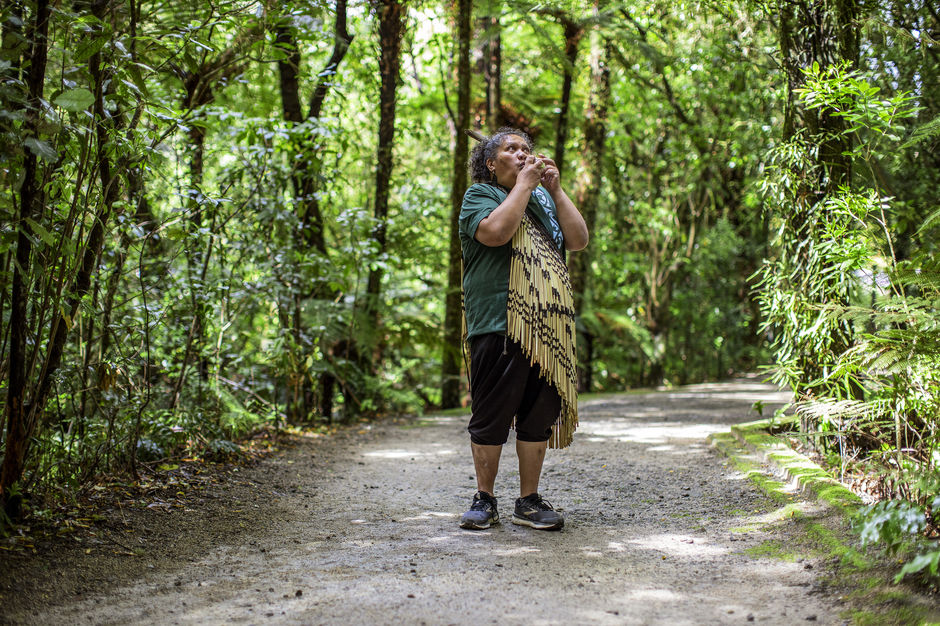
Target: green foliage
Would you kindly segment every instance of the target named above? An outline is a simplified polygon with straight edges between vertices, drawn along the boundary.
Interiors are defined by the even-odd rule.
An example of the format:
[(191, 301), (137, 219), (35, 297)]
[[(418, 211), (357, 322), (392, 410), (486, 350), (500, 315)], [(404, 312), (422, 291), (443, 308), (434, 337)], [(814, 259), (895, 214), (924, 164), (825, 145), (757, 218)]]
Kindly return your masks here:
[[(395, 412), (419, 412), (437, 404), (448, 250), (453, 91), (451, 6), (435, 2), (410, 5), (403, 60), (386, 247), (378, 245), (373, 214), (379, 81), (374, 16), (357, 4), (348, 11), (351, 46), (339, 67), (324, 67), (333, 49), (333, 4), (286, 3), (253, 13), (228, 0), (211, 4), (169, 2), (136, 15), (121, 4), (101, 18), (84, 5), (57, 6), (50, 19), (49, 64), (39, 108), (27, 106), (32, 3), (17, 3), (24, 29), (9, 20), (14, 4), (0, 9), (5, 26), (0, 73), (0, 394), (7, 401), (13, 274), (24, 275), (28, 387), (35, 392), (53, 351), (57, 329), (67, 329), (17, 490), (53, 496), (76, 491), (101, 472), (119, 472), (185, 455), (230, 459), (240, 438), (290, 420), (310, 425)], [(592, 173), (599, 191), (591, 249), (591, 279), (579, 328), (593, 338), (593, 391), (710, 380), (753, 369), (768, 360), (768, 344), (778, 367), (776, 378), (817, 403), (800, 405), (807, 431), (844, 459), (863, 452), (884, 473), (886, 490), (923, 510), (936, 494), (938, 365), (937, 225), (937, 69), (923, 39), (880, 24), (866, 24), (864, 57), (858, 67), (809, 65), (797, 95), (802, 113), (837, 123), (779, 138), (788, 100), (773, 24), (739, 3), (606, 2), (599, 14), (568, 0), (548, 6), (503, 2), (498, 22), (476, 30), (473, 47), (501, 44), (503, 115), (531, 126), (541, 151), (552, 153), (564, 70), (574, 70), (564, 187), (577, 198), (581, 174)], [(602, 162), (576, 162), (585, 140), (582, 122), (590, 88), (590, 40), (605, 48), (612, 85)], [(299, 54), (297, 92), (304, 117), (319, 79), (328, 77), (326, 98), (319, 118), (286, 121), (280, 71)], [(37, 209), (21, 219), (20, 195), (30, 154), (37, 158)], [(474, 74), (472, 105), (475, 126), (487, 126), (483, 77)], [(564, 18), (584, 29), (573, 65), (564, 54)], [(369, 270), (385, 272), (379, 302), (367, 302)], [(21, 234), (31, 247), (28, 264), (16, 259)], [(924, 16), (905, 14), (895, 22), (920, 24)], [(89, 237), (97, 226), (103, 230), (99, 251)], [(297, 50), (277, 32), (287, 27)], [(937, 562), (914, 559), (929, 571)]]
[(909, 138), (900, 148), (905, 149), (917, 146), (921, 143), (940, 135), (940, 117), (935, 117), (934, 119), (916, 128)]
[(831, 175), (817, 157), (820, 144), (837, 139), (844, 146), (855, 146), (844, 154), (869, 164), (888, 146), (878, 141), (881, 137), (897, 143), (896, 124), (916, 113), (909, 97), (900, 94), (888, 99), (878, 99), (879, 89), (856, 73), (834, 65), (822, 69), (817, 63), (807, 70), (805, 86), (797, 91), (805, 108), (824, 110), (826, 115), (847, 119), (848, 125), (835, 137), (829, 134), (811, 136), (802, 130), (773, 150), (761, 190), (776, 222), (775, 241), (779, 251), (777, 258), (766, 261), (759, 275), (759, 295), (765, 320), (763, 328), (774, 331), (773, 343), (778, 365), (775, 378), (801, 393), (856, 395), (857, 381), (846, 369), (834, 366), (851, 341), (853, 327), (830, 311), (853, 304), (865, 289), (858, 278), (879, 264), (878, 258), (892, 250), (885, 217), (890, 201), (873, 188), (855, 190), (847, 185), (818, 196), (819, 180)]
[[(0, 200), (1, 352), (6, 364), (9, 349), (10, 285), (18, 232), (26, 235), (34, 247), (27, 273), (31, 386), (45, 366), (55, 323), (70, 327), (25, 470), (28, 489), (75, 488), (92, 475), (184, 453), (218, 453), (213, 442), (234, 440), (265, 424), (279, 424), (298, 402), (291, 390), (305, 389), (316, 396), (322, 376), (336, 379), (337, 415), (351, 418), (356, 412), (413, 411), (435, 402), (444, 261), (448, 184), (439, 164), (449, 148), (445, 118), (440, 114), (446, 84), (438, 79), (450, 53), (445, 6), (416, 7), (407, 44), (414, 71), (401, 85), (400, 133), (387, 254), (379, 257), (373, 236), (370, 181), (374, 174), (377, 77), (371, 16), (352, 10), (349, 25), (355, 37), (347, 61), (331, 72), (330, 90), (321, 117), (295, 125), (283, 122), (276, 62), (288, 59), (285, 48), (272, 44), (272, 24), (285, 15), (298, 43), (302, 100), (307, 100), (331, 48), (333, 14), (327, 6), (283, 5), (279, 15), (252, 14), (227, 1), (210, 5), (166, 5), (140, 16), (121, 11), (102, 19), (81, 7), (61, 8), (52, 15), (44, 106), (33, 134), (27, 133), (26, 86), (21, 68), (29, 46), (22, 32), (6, 31), (2, 59), (2, 182), (7, 191)], [(296, 243), (304, 227), (292, 183), (297, 161), (309, 157), (324, 225), (325, 250)], [(519, 93), (516, 106), (550, 126), (555, 58), (506, 68), (540, 77), (528, 94)], [(40, 157), (41, 210), (20, 222), (17, 218), (22, 159), (28, 152)], [(90, 228), (105, 223), (104, 241), (86, 292), (72, 312), (63, 305), (73, 292)], [(380, 329), (362, 326), (366, 268), (381, 265), (388, 272)], [(533, 30), (549, 38), (557, 25), (530, 22), (519, 31), (506, 30), (506, 51), (521, 50)], [(365, 371), (353, 348), (360, 339), (374, 349), (375, 372)], [(104, 157), (118, 175), (110, 184), (100, 181), (97, 158)], [(17, 19), (29, 26), (34, 7), (25, 2)], [(95, 107), (95, 93), (103, 93), (103, 119)], [(334, 415), (310, 415), (306, 420), (332, 419)]]
[[(896, 554), (900, 552), (915, 554), (904, 565), (895, 578), (895, 582), (900, 582), (905, 576), (917, 574), (940, 581), (940, 544), (935, 540), (926, 540), (922, 537), (933, 512), (940, 510), (940, 495), (926, 507), (908, 501), (894, 500), (879, 502), (864, 509), (859, 515), (857, 526), (863, 545), (874, 544), (883, 546), (889, 553)], [(936, 528), (936, 521), (932, 521), (932, 526)]]
[[(901, 139), (899, 121), (916, 117), (915, 97), (900, 91), (885, 98), (881, 93), (881, 89), (859, 71), (850, 71), (848, 62), (823, 68), (815, 61), (813, 66), (805, 71), (806, 81), (803, 87), (796, 90), (806, 108), (812, 110), (822, 110), (834, 117), (843, 119), (848, 123), (841, 133), (845, 135), (856, 135), (864, 132), (864, 140), (856, 143), (850, 153), (853, 157), (867, 161), (882, 151), (889, 145), (896, 145)], [(930, 134), (929, 123), (927, 127), (914, 135)]]
[[(843, 196), (811, 204), (801, 201), (805, 188), (810, 185), (814, 169), (805, 150), (814, 144), (799, 134), (794, 140), (777, 147), (771, 155), (764, 192), (768, 207), (775, 207), (774, 218), (776, 225), (773, 242), (779, 248), (778, 257), (765, 260), (758, 274), (756, 285), (763, 321), (763, 330), (771, 335), (776, 364), (775, 380), (801, 392), (810, 390), (810, 382), (829, 375), (836, 358), (845, 347), (847, 329), (824, 310), (823, 306), (849, 304), (855, 288), (855, 272), (864, 269), (866, 241), (855, 236), (854, 216), (848, 206), (856, 204)], [(830, 385), (834, 391), (846, 385)]]
[[(761, 156), (770, 140), (777, 98), (759, 64), (760, 47), (769, 44), (771, 33), (745, 10), (730, 17), (712, 6), (696, 15), (696, 35), (682, 26), (684, 7), (662, 5), (644, 10), (629, 6), (610, 6), (609, 35), (616, 41), (610, 63), (619, 79), (613, 82), (608, 150), (607, 179), (610, 185), (591, 245), (596, 260), (593, 266), (591, 308), (581, 322), (593, 331), (592, 311), (604, 313), (603, 325), (595, 325), (596, 390), (716, 379), (754, 368), (765, 356), (755, 331), (757, 310), (749, 299), (748, 278), (766, 250), (764, 228), (752, 188), (760, 174)], [(738, 39), (740, 32), (751, 32), (752, 40), (746, 45)]]
[[(936, 93), (909, 94), (895, 84), (887, 91), (877, 71), (849, 70), (847, 65), (820, 66), (817, 62), (805, 70), (805, 81), (797, 93), (803, 110), (844, 122), (826, 125), (824, 131), (801, 130), (774, 149), (763, 186), (764, 197), (776, 223), (776, 257), (768, 260), (760, 274), (759, 297), (777, 360), (776, 379), (789, 384), (802, 400), (796, 404), (804, 434), (831, 456), (843, 471), (865, 471), (877, 477), (878, 495), (886, 500), (868, 508), (859, 523), (863, 543), (881, 543), (891, 552), (901, 552), (907, 561), (897, 578), (917, 572), (936, 578), (940, 548), (936, 543), (937, 521), (933, 516), (940, 491), (938, 423), (940, 419), (940, 272), (933, 254), (936, 226), (928, 209), (934, 200), (919, 187), (930, 175), (922, 168), (911, 168), (909, 155), (933, 134), (931, 122), (910, 130), (920, 110), (936, 102)], [(842, 184), (833, 186), (838, 169), (819, 158), (822, 151), (838, 145), (844, 158)]]

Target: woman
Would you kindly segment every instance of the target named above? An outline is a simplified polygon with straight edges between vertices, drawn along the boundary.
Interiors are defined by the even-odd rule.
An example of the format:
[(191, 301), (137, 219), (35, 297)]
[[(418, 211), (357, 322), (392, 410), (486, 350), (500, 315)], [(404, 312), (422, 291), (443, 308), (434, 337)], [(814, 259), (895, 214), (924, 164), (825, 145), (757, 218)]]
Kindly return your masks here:
[(562, 187), (557, 165), (543, 154), (532, 155), (532, 142), (523, 131), (504, 128), (476, 145), (470, 156), (470, 172), (474, 183), (465, 194), (458, 224), (464, 263), (463, 288), (470, 358), (472, 413), (468, 427), (478, 487), (470, 510), (461, 517), (461, 528), (482, 530), (499, 521), (494, 488), (502, 446), (514, 424), (520, 475), (520, 498), (516, 500), (512, 522), (551, 531), (562, 528), (564, 520), (538, 492), (542, 462), (550, 439), (554, 448), (567, 446), (577, 422), (576, 375), (574, 353), (574, 311), (563, 250), (581, 250), (588, 244), (588, 232), (583, 218)]

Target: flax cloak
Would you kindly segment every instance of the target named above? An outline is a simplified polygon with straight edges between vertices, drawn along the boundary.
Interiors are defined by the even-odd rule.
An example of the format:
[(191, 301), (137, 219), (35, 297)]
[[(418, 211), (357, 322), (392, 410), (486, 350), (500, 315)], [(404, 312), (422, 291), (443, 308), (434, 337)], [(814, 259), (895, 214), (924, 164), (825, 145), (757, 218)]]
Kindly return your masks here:
[(577, 363), (575, 355), (576, 340), (574, 303), (567, 265), (544, 226), (526, 210), (520, 225), (511, 241), (512, 250), (507, 308), (508, 337), (519, 343), (530, 362), (539, 365), (541, 375), (555, 387), (561, 398), (561, 411), (553, 427), (549, 447), (562, 448), (569, 446), (578, 423), (577, 400)]

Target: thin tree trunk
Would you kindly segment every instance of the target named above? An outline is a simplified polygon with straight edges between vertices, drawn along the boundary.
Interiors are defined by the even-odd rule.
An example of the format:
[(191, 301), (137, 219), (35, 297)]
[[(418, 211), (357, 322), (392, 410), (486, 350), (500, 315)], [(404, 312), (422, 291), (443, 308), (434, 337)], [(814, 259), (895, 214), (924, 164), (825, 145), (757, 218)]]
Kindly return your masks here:
[[(210, 220), (215, 222), (215, 211), (210, 204), (204, 201), (203, 187), (205, 166), (205, 144), (207, 131), (205, 127), (197, 124), (192, 126), (188, 134), (191, 142), (190, 183), (192, 222), (198, 233), (193, 239), (194, 250), (191, 256), (192, 265), (189, 288), (194, 320), (194, 329), (191, 347), (198, 367), (200, 389), (208, 380), (209, 365), (205, 347), (206, 321), (208, 306), (204, 297), (207, 287), (204, 272), (198, 279), (196, 273), (209, 262), (212, 243), (215, 234), (214, 229), (208, 234), (209, 241), (203, 242), (204, 211), (211, 211)], [(201, 248), (204, 242), (207, 249)]]
[[(218, 222), (214, 205), (204, 202), (202, 191), (205, 167), (205, 144), (208, 130), (201, 124), (193, 124), (187, 134), (190, 145), (188, 166), (190, 195), (187, 204), (190, 214), (189, 222), (192, 248), (187, 247), (187, 257), (192, 315), (187, 336), (187, 343), (180, 371), (170, 403), (171, 408), (178, 406), (191, 358), (195, 356), (199, 376), (200, 394), (209, 377), (209, 354), (204, 344), (209, 310), (204, 297), (209, 264), (216, 237), (215, 226)], [(212, 58), (204, 58), (195, 71), (178, 72), (187, 91), (181, 107), (193, 113), (195, 118), (204, 117), (203, 108), (215, 101), (216, 87), (242, 71), (244, 63), (239, 55), (253, 41), (262, 35), (261, 27), (254, 27), (241, 34), (230, 46)], [(203, 237), (203, 225), (206, 221), (211, 224), (207, 238)]]
[[(319, 77), (310, 100), (307, 119), (320, 119), (323, 106), (336, 73), (347, 52), (352, 41), (352, 36), (347, 29), (347, 0), (338, 0), (336, 4), (336, 13), (334, 25), (334, 43), (331, 55)], [(306, 196), (301, 222), (302, 233), (308, 234), (307, 241), (309, 246), (317, 247), (326, 258), (327, 252), (323, 223), (316, 186), (322, 167), (322, 161), (316, 153), (309, 171), (308, 182), (310, 189)], [(336, 384), (336, 378), (332, 371), (326, 370), (319, 375), (319, 405), (316, 411), (328, 420), (332, 420), (334, 391)], [(323, 297), (323, 291), (330, 300), (336, 299), (337, 291), (331, 287), (318, 285), (313, 297)], [(309, 415), (312, 409), (311, 394), (308, 387), (304, 389), (305, 407), (305, 414)], [(316, 149), (318, 153), (322, 146), (317, 145)]]
[[(337, 0), (335, 12), (333, 51), (324, 68), (318, 75), (318, 82), (311, 95), (307, 116), (303, 115), (298, 78), (302, 59), (290, 23), (281, 23), (276, 30), (276, 41), (289, 55), (278, 63), (283, 116), (286, 121), (298, 124), (304, 121), (318, 120), (336, 73), (350, 46), (352, 38), (347, 29), (347, 0)], [(322, 146), (317, 143), (316, 135), (312, 135), (310, 142), (304, 142), (292, 172), (292, 183), (297, 204), (298, 228), (292, 242), (298, 251), (315, 250), (326, 260), (329, 256), (318, 193), (318, 184), (323, 164), (319, 156)], [(295, 344), (305, 350), (313, 349), (307, 337), (303, 318), (304, 304), (309, 297), (334, 299), (336, 291), (319, 281), (313, 286), (298, 284), (293, 285), (291, 320), (291, 330)], [(295, 372), (289, 378), (289, 394), (296, 400), (288, 406), (288, 420), (292, 422), (306, 421), (313, 412), (315, 399), (309, 376), (304, 372)], [(328, 419), (332, 416), (335, 376), (329, 370), (319, 374), (319, 405), (316, 412)]]
[[(20, 376), (18, 397), (14, 398), (15, 402), (9, 402), (11, 411), (22, 411), (17, 417), (17, 431), (12, 438), (8, 436), (7, 451), (13, 453), (5, 456), (0, 486), (4, 494), (21, 475), (28, 450), (28, 441), (39, 422), (55, 375), (60, 365), (69, 328), (78, 315), (81, 299), (88, 293), (104, 240), (104, 234), (118, 191), (110, 160), (107, 134), (121, 115), (104, 116), (104, 92), (106, 81), (100, 66), (101, 53), (94, 53), (89, 60), (89, 70), (94, 82), (94, 94), (95, 136), (97, 144), (97, 166), (102, 189), (103, 206), (93, 220), (93, 224), (84, 245), (81, 262), (72, 285), (63, 291), (67, 294), (64, 306), (56, 310), (50, 324), (50, 336), (46, 358), (40, 371), (34, 394), (28, 403), (24, 402), (26, 382), (24, 373)], [(42, 11), (37, 11), (37, 26), (33, 47), (45, 48), (49, 6), (41, 2)], [(108, 3), (104, 1), (91, 4), (91, 12), (101, 20), (108, 8)], [(41, 95), (42, 80), (36, 85), (30, 83), (30, 112), (34, 95)], [(45, 75), (45, 49), (40, 52), (41, 59), (33, 58), (37, 68)], [(36, 189), (27, 189), (34, 210), (37, 205)], [(35, 161), (26, 160), (27, 172), (35, 169)], [(36, 76), (30, 68), (30, 82)], [(25, 433), (27, 441), (18, 440)], [(13, 427), (15, 422), (11, 419), (8, 426)], [(28, 132), (34, 134), (35, 130), (28, 127)], [(44, 24), (38, 25), (41, 17)]]
[[(376, 245), (379, 260), (387, 253), (387, 233), (388, 203), (392, 170), (397, 96), (397, 84), (399, 79), (401, 46), (406, 12), (405, 5), (398, 0), (382, 0), (373, 4), (378, 17), (378, 32), (380, 48), (379, 70), (381, 78), (379, 101), (380, 116), (379, 120), (375, 188), (374, 214), (375, 224), (371, 236)], [(369, 271), (364, 311), (364, 318), (368, 334), (376, 334), (380, 323), (380, 303), (384, 271), (381, 262), (374, 264)], [(382, 359), (379, 355), (372, 355), (369, 350), (360, 350), (359, 364), (364, 372), (374, 372)]]
[[(32, 248), (31, 241), (32, 232), (28, 220), (37, 215), (42, 199), (42, 192), (37, 183), (37, 157), (28, 149), (24, 156), (23, 170), (24, 178), (20, 193), (18, 234), (11, 290), (9, 373), (6, 409), (7, 432), (5, 452), (0, 473), (0, 501), (9, 517), (16, 518), (20, 513), (20, 495), (11, 493), (12, 488), (21, 478), (31, 437), (36, 423), (35, 412), (26, 403), (26, 382), (27, 294), (24, 288), (28, 278)], [(24, 131), (25, 138), (36, 138), (47, 59), (47, 39), (50, 8), (48, 0), (37, 0), (31, 45), (30, 60), (26, 76), (28, 95)]]
[[(301, 53), (294, 36), (293, 27), (291, 23), (292, 17), (288, 15), (276, 26), (276, 42), (287, 56), (278, 62), (279, 80), (283, 117), (288, 123), (299, 124), (304, 120), (300, 95), (299, 80)], [(314, 194), (310, 193), (309, 176), (305, 176), (306, 166), (310, 166), (309, 159), (297, 159), (298, 164), (291, 172), (292, 184), (297, 206), (299, 227), (292, 244), (302, 250), (309, 243), (320, 253), (325, 254), (325, 245), (320, 228), (319, 211)], [(306, 396), (306, 374), (301, 371), (286, 372), (286, 384), (288, 399), (286, 406), (287, 421), (294, 424), (306, 421), (308, 408), (303, 400)], [(295, 347), (303, 346), (302, 287), (294, 277), (291, 282), (290, 312), (282, 315), (282, 323), (289, 326)], [(314, 220), (313, 224), (304, 225), (310, 218)], [(294, 362), (303, 363), (304, 358), (297, 358)]]
[(556, 130), (554, 160), (560, 173), (564, 175), (565, 150), (569, 129), (568, 118), (575, 65), (577, 60), (579, 42), (583, 34), (583, 28), (564, 13), (557, 17), (564, 29), (566, 63), (564, 67), (562, 89), (559, 106), (559, 112), (556, 122)]
[[(104, 364), (109, 357), (113, 333), (110, 330), (114, 307), (114, 301), (117, 294), (127, 257), (127, 253), (131, 246), (131, 237), (129, 228), (122, 229), (116, 264), (109, 279), (102, 314), (102, 334), (98, 358), (97, 386), (100, 391), (105, 385), (103, 378), (110, 375), (110, 371), (105, 370)], [(151, 232), (153, 220), (149, 210), (145, 193), (143, 173), (140, 167), (135, 166), (128, 171), (128, 189), (127, 198), (130, 205), (135, 207), (134, 215), (137, 222), (137, 227), (147, 232)], [(152, 224), (145, 229), (144, 224)]]
[[(170, 403), (170, 408), (175, 409), (179, 404), (191, 357), (195, 352), (199, 366), (201, 383), (208, 379), (207, 366), (204, 362), (203, 352), (205, 320), (206, 311), (201, 295), (206, 287), (200, 277), (200, 269), (208, 258), (208, 251), (204, 253), (200, 247), (202, 242), (203, 206), (201, 190), (203, 178), (206, 129), (200, 125), (193, 125), (188, 133), (190, 158), (189, 165), (189, 197), (187, 203), (190, 214), (190, 226), (191, 248), (187, 245), (187, 255), (188, 277), (192, 314), (186, 338), (186, 344), (178, 376)], [(187, 101), (192, 109), (199, 108), (212, 99), (210, 90), (203, 91), (206, 101), (194, 101), (198, 97), (195, 92), (199, 87), (198, 81), (191, 83)]]
[(464, 130), (468, 128), (470, 117), (470, 47), (472, 8), (472, 0), (456, 0), (457, 60), (457, 80), (458, 100), (455, 123), (455, 142), (452, 183), (449, 249), (448, 282), (445, 304), (444, 339), (442, 363), (441, 407), (448, 408), (459, 406), (460, 394), (461, 351), (462, 333), (461, 276), (462, 254), (458, 231), (458, 221), (463, 197), (468, 185), (467, 165), (469, 149), (467, 136)]
[[(79, 320), (80, 333), (85, 333), (84, 341), (85, 345), (80, 376), (79, 405), (77, 415), (70, 423), (67, 431), (77, 434), (79, 440), (84, 441), (85, 429), (89, 391), (90, 370), (91, 370), (94, 356), (96, 321), (95, 316), (89, 316), (83, 321)], [(100, 291), (100, 279), (96, 278), (92, 291), (91, 306), (92, 310), (97, 310)], [(85, 330), (81, 330), (81, 323), (85, 323)], [(84, 342), (79, 336), (79, 345)]]
[(482, 64), (483, 74), (486, 91), (486, 124), (492, 132), (503, 126), (501, 87), (501, 26), (499, 17), (502, 4), (499, 0), (489, 0), (487, 10), (487, 14), (480, 18), (480, 25), (485, 34), (485, 38), (482, 48)]
[[(105, 238), (105, 231), (113, 213), (113, 208), (120, 195), (119, 176), (112, 160), (112, 144), (108, 135), (121, 125), (123, 118), (120, 112), (106, 114), (104, 104), (111, 78), (101, 67), (101, 53), (94, 53), (89, 60), (89, 71), (94, 82), (94, 103), (96, 150), (96, 164), (101, 188), (102, 206), (94, 217), (93, 224), (85, 243), (81, 263), (73, 284), (66, 292), (68, 296), (64, 308), (70, 320), (78, 318), (81, 300), (91, 287), (91, 280), (98, 266)], [(60, 367), (69, 328), (61, 313), (57, 311), (51, 323), (52, 330), (48, 354), (40, 375), (36, 396), (32, 410), (38, 414), (42, 411), (55, 374)], [(110, 7), (109, 0), (101, 0), (90, 5), (91, 11), (99, 20), (103, 19)]]
[[(603, 177), (602, 166), (605, 149), (608, 110), (610, 97), (610, 74), (607, 62), (609, 56), (606, 43), (596, 34), (592, 36), (591, 53), (591, 88), (583, 127), (584, 143), (581, 152), (582, 160), (577, 182), (576, 203), (590, 232), (594, 232)], [(584, 312), (586, 302), (590, 300), (590, 280), (589, 271), (592, 254), (589, 247), (583, 251), (573, 254), (570, 262), (572, 287), (574, 295), (576, 316), (580, 316)], [(586, 392), (591, 378), (592, 363), (586, 362), (582, 356), (579, 369), (579, 386)], [(587, 355), (588, 337), (581, 331), (579, 354)]]

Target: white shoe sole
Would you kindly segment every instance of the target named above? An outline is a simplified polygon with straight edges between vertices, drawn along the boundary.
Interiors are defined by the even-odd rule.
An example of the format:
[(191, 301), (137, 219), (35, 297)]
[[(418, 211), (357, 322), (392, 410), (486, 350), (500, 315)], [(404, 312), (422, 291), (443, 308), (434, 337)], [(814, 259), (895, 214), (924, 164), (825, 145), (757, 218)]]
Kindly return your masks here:
[(484, 530), (489, 528), (494, 525), (499, 524), (499, 518), (493, 520), (485, 525), (481, 525), (473, 522), (462, 522), (458, 526), (463, 529), (474, 530)]
[(523, 525), (540, 530), (560, 530), (564, 525), (564, 519), (552, 524), (543, 524), (524, 518), (513, 515), (512, 519), (512, 523), (518, 525)]

